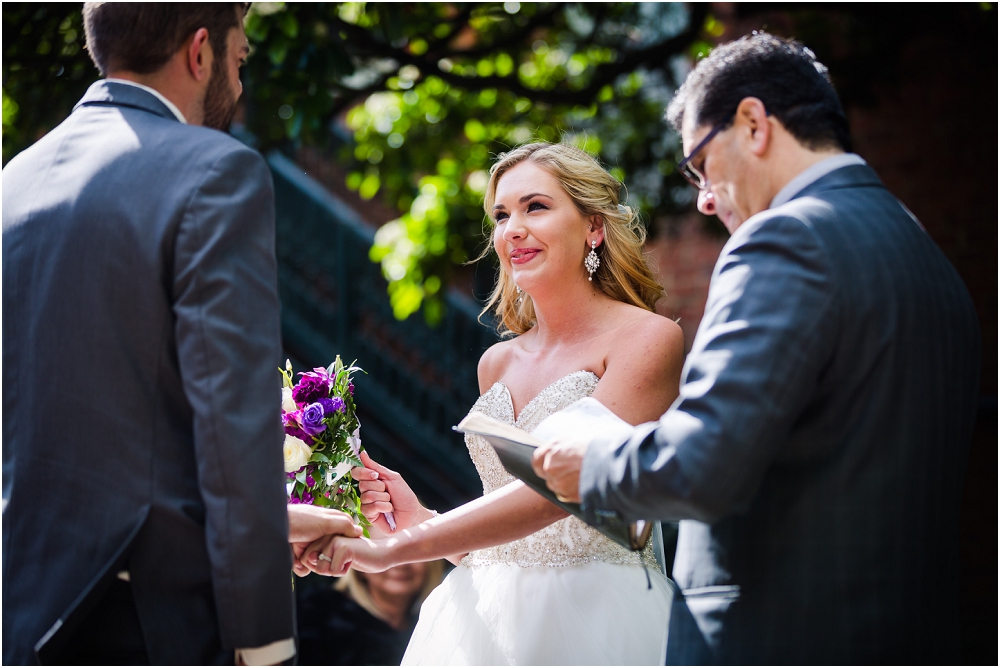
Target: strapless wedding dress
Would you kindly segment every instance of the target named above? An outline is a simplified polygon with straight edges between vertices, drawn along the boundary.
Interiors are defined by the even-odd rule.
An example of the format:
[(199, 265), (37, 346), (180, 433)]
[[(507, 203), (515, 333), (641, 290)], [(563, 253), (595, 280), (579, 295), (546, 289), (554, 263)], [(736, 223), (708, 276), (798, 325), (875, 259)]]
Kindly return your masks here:
[[(469, 553), (422, 605), (418, 622), (401, 664), (407, 665), (657, 665), (663, 664), (672, 590), (655, 561), (651, 545), (644, 552), (630, 552), (571, 515), (522, 540)], [(546, 417), (593, 393), (599, 379), (594, 373), (582, 371), (564, 377), (543, 390), (525, 406), (516, 420), (509, 390), (499, 381), (478, 399), (473, 409), (530, 432)], [(466, 442), (487, 494), (514, 481), (483, 437), (466, 435)]]

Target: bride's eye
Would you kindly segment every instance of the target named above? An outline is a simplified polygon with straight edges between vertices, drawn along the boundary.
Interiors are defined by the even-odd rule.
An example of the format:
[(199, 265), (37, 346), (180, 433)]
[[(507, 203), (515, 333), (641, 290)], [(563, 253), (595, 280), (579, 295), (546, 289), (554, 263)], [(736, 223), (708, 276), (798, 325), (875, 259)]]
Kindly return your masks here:
[(499, 224), (504, 221), (509, 217), (507, 213), (502, 211), (495, 214), (495, 223)]
[(533, 201), (528, 204), (527, 211), (529, 212), (537, 210), (546, 210), (549, 208), (542, 203), (537, 201)]

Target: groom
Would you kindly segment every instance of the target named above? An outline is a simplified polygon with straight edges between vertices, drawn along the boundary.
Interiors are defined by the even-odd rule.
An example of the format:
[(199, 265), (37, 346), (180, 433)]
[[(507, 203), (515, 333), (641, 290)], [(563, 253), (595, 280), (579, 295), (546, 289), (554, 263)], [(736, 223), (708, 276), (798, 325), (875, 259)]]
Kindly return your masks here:
[(12, 160), (3, 173), (3, 663), (280, 663), (295, 655), (289, 542), (309, 541), (327, 533), (358, 534), (349, 520), (311, 509), (287, 519), (283, 482), (277, 369), (281, 359), (272, 184), (262, 157), (225, 134), (240, 94), (239, 67), (248, 50), (241, 4), (157, 4), (91, 3), (83, 7), (88, 50), (106, 79), (93, 85), (66, 121)]
[(692, 71), (668, 109), (668, 118), (681, 133), (686, 154), (680, 168), (699, 191), (699, 210), (719, 217), (732, 234), (715, 267), (704, 316), (686, 364), (679, 398), (659, 422), (641, 426), (629, 442), (557, 443), (538, 450), (534, 465), (556, 493), (581, 503), (590, 522), (612, 524), (646, 518), (681, 521), (673, 576), (684, 594), (674, 599), (666, 663), (809, 664), (953, 663), (959, 655), (957, 526), (960, 498), (979, 385), (979, 332), (972, 303), (958, 275), (914, 217), (887, 190), (860, 157), (851, 153), (846, 119), (825, 70), (801, 44), (758, 33), (717, 48)]

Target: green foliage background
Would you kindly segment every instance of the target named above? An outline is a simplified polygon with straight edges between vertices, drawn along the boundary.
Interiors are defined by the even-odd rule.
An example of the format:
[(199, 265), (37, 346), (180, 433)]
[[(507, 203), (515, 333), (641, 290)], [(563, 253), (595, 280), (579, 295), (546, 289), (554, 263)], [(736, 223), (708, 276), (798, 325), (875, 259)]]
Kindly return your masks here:
[(679, 144), (662, 120), (664, 108), (692, 56), (709, 48), (698, 36), (720, 28), (701, 6), (691, 9), (679, 4), (526, 4), (506, 3), (330, 4), (254, 4), (247, 20), (248, 35), (259, 51), (248, 65), (249, 128), (264, 146), (301, 143), (336, 148), (338, 129), (351, 133), (339, 159), (350, 166), (347, 184), (364, 199), (378, 198), (403, 214), (380, 229), (370, 257), (382, 265), (395, 315), (404, 319), (421, 307), (430, 322), (441, 318), (441, 294), (453, 268), (482, 252), (484, 216), (481, 205), (490, 165), (499, 153), (530, 140), (570, 141), (599, 155), (629, 187), (631, 201), (650, 215), (689, 206), (691, 193), (674, 172)]
[[(382, 265), (396, 315), (403, 319), (422, 307), (428, 320), (437, 321), (443, 309), (442, 291), (456, 267), (482, 251), (484, 217), (480, 204), (488, 169), (497, 154), (531, 139), (571, 141), (597, 154), (628, 186), (630, 203), (640, 206), (649, 220), (690, 206), (693, 193), (674, 171), (679, 152), (678, 140), (662, 120), (663, 109), (680, 79), (726, 30), (705, 4), (649, 3), (253, 3), (245, 24), (254, 52), (245, 70), (246, 135), (263, 150), (279, 148), (292, 154), (302, 146), (318, 147), (347, 169), (347, 184), (364, 199), (381, 201), (401, 214), (380, 230), (370, 256)], [(727, 21), (746, 21), (764, 28), (772, 20), (811, 46), (829, 68), (845, 106), (872, 103), (876, 84), (896, 78), (903, 46), (918, 35), (962, 35), (975, 51), (995, 60), (995, 3), (920, 5), (865, 3), (847, 6), (818, 4), (732, 5)], [(62, 121), (98, 74), (85, 51), (79, 3), (3, 3), (3, 163)]]
[[(245, 70), (246, 128), (262, 150), (278, 147), (291, 152), (303, 145), (322, 147), (348, 168), (347, 185), (365, 199), (377, 198), (402, 214), (379, 230), (370, 258), (383, 266), (395, 315), (404, 319), (422, 307), (429, 322), (439, 320), (443, 307), (442, 291), (455, 267), (482, 252), (484, 217), (481, 204), (489, 167), (499, 153), (530, 140), (570, 141), (598, 155), (628, 185), (629, 201), (650, 216), (689, 207), (692, 194), (674, 171), (680, 143), (662, 120), (663, 109), (691, 61), (710, 49), (705, 39), (721, 33), (722, 26), (707, 14), (707, 6), (664, 3), (254, 3), (245, 24), (254, 51)], [(62, 120), (97, 75), (84, 49), (79, 4), (4, 4), (3, 135), (4, 163)]]

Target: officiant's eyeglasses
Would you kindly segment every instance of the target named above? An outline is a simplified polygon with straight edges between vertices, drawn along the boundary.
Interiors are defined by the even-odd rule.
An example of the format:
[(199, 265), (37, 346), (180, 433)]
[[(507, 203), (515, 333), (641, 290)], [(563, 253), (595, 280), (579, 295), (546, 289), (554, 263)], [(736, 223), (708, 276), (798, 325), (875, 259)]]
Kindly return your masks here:
[(730, 124), (736, 114), (715, 125), (712, 129), (703, 139), (691, 152), (688, 156), (684, 157), (678, 165), (678, 169), (688, 182), (700, 191), (706, 188), (707, 179), (700, 170), (694, 167), (691, 162), (708, 144), (716, 135)]

